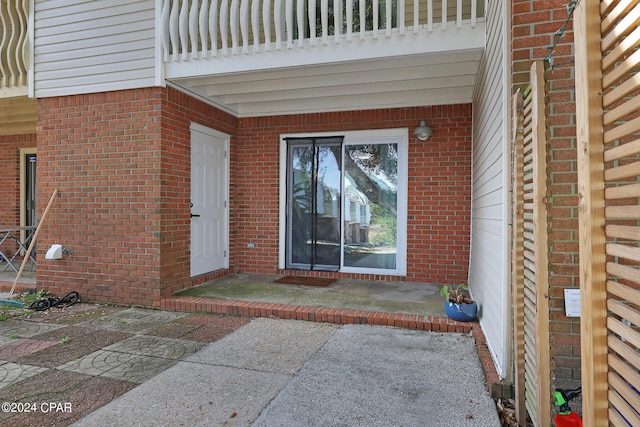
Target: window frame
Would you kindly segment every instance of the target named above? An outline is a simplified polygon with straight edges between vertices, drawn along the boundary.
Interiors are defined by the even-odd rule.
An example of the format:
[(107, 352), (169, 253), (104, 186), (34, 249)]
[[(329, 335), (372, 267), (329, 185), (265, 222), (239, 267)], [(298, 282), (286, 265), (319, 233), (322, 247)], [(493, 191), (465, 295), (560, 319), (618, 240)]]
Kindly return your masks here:
[[(279, 176), (280, 180), (279, 193), (279, 269), (284, 270), (286, 263), (286, 242), (287, 172), (287, 138), (300, 138), (338, 136), (344, 136), (342, 153), (344, 157), (344, 147), (351, 145), (376, 144), (388, 144), (395, 143), (398, 147), (398, 163), (397, 178), (398, 182), (397, 219), (396, 269), (384, 269), (357, 267), (347, 267), (343, 266), (344, 256), (342, 252), (339, 272), (361, 274), (371, 274), (397, 276), (405, 276), (407, 264), (407, 230), (408, 208), (408, 162), (409, 128), (393, 128), (387, 129), (335, 132), (309, 132), (280, 135), (280, 165)], [(342, 208), (341, 227), (344, 227), (344, 210)], [(344, 251), (343, 243), (340, 250)]]

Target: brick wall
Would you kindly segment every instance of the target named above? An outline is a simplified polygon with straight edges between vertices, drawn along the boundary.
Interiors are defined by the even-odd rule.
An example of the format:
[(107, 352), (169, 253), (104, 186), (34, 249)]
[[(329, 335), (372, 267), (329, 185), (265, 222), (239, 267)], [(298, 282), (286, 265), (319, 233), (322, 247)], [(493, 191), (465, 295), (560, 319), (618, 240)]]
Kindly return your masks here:
[(39, 247), (46, 248), (56, 242), (71, 250), (73, 254), (58, 261), (39, 260), (37, 271), (38, 286), (55, 294), (75, 290), (86, 300), (124, 304), (140, 304), (159, 297), (159, 241), (160, 223), (157, 212), (160, 207), (160, 104), (154, 91), (129, 91), (40, 99), (38, 107), (38, 151), (39, 155), (38, 204), (40, 213), (55, 187), (59, 189), (59, 195), (43, 226)]
[[(57, 242), (74, 253), (58, 261), (39, 260), (38, 285), (57, 294), (77, 290), (87, 300), (125, 304), (158, 306), (160, 298), (187, 286), (224, 274), (219, 272), (195, 279), (189, 279), (190, 197), (190, 122), (194, 121), (231, 135), (230, 272), (277, 273), (278, 268), (279, 137), (281, 133), (339, 131), (407, 127), (410, 133), (423, 118), (434, 128), (434, 135), (424, 143), (410, 135), (409, 156), (409, 202), (407, 280), (437, 283), (466, 282), (469, 256), (471, 146), (471, 106), (467, 105), (238, 119), (172, 89), (149, 88), (135, 90), (63, 97), (39, 100), (38, 147), (39, 158), (38, 199), (40, 215), (55, 187), (60, 192), (39, 239), (41, 249)], [(258, 245), (254, 250), (246, 248), (249, 240)], [(367, 278), (392, 278), (368, 274)]]
[[(549, 155), (548, 162), (549, 174), (548, 185), (549, 201), (548, 210), (549, 214), (550, 318), (550, 327), (554, 367), (552, 375), (555, 379), (557, 387), (573, 386), (580, 381), (580, 320), (565, 317), (563, 289), (579, 287), (578, 252), (577, 168), (575, 128), (575, 106), (572, 21), (570, 21), (562, 38), (552, 52), (553, 64), (546, 72), (547, 88), (547, 132)], [(544, 59), (549, 53), (549, 48), (556, 40), (553, 35), (565, 24), (568, 15), (564, 0), (537, 1), (533, 0), (517, 1), (512, 1), (512, 45), (514, 86), (523, 87), (528, 81), (528, 70), (533, 60)]]
[(171, 89), (151, 88), (135, 90), (41, 99), (38, 108), (38, 204), (40, 214), (54, 188), (59, 188), (60, 194), (48, 216), (38, 246), (47, 249), (51, 243), (59, 243), (74, 252), (60, 261), (45, 261), (41, 256), (37, 271), (38, 285), (57, 294), (76, 289), (86, 300), (124, 304), (159, 306), (161, 296), (189, 284), (189, 267), (188, 258), (190, 221), (189, 217), (190, 177), (189, 127), (191, 120), (226, 131), (232, 131), (235, 126), (230, 116)]
[[(241, 119), (237, 145), (232, 147), (231, 242), (235, 259), (242, 261), (234, 264), (236, 269), (254, 273), (278, 273), (279, 217), (279, 137), (282, 133), (344, 131), (409, 127), (409, 146), (407, 280), (444, 284), (467, 282), (470, 241), (471, 141), (471, 120), (472, 110), (470, 105), (443, 106), (327, 113)], [(422, 118), (434, 129), (434, 135), (426, 141), (420, 141), (411, 134)], [(399, 278), (386, 276), (343, 274), (339, 276), (395, 280)], [(256, 243), (255, 249), (246, 248), (249, 242)]]

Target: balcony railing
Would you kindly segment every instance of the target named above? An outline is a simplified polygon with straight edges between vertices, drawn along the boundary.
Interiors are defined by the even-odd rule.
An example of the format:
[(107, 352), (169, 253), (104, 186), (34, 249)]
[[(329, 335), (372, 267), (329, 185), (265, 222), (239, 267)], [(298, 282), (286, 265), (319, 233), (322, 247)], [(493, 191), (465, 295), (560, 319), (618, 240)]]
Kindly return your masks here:
[(483, 16), (483, 2), (475, 0), (262, 0), (162, 0), (161, 21), (164, 62), (184, 61), (195, 59), (207, 59), (238, 55), (247, 55), (265, 52), (338, 44), (355, 39), (376, 38), (407, 35), (412, 33), (441, 31), (450, 28), (474, 27)]
[(27, 89), (28, 69), (28, 10), (29, 0), (23, 0), (21, 1), (0, 1), (0, 93), (10, 94), (10, 92), (19, 95), (26, 94)]

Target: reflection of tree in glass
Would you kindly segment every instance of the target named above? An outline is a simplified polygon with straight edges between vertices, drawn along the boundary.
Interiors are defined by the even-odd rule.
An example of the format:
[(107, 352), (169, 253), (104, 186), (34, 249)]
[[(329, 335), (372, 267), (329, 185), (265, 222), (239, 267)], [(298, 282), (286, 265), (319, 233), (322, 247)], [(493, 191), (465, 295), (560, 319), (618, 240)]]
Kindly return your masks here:
[(398, 156), (396, 144), (371, 144), (369, 145), (359, 145), (347, 146), (345, 161), (346, 172), (350, 175), (360, 190), (365, 194), (372, 204), (376, 204), (395, 216), (397, 211), (397, 172)]
[[(318, 206), (320, 194), (326, 194), (325, 189), (330, 188), (328, 182), (334, 182), (339, 183), (340, 170), (338, 166), (341, 158), (341, 148), (338, 144), (333, 146), (297, 147), (294, 151), (293, 163), (292, 202), (292, 235), (294, 247), (308, 259), (310, 252), (309, 240), (318, 238), (312, 227), (314, 215), (317, 219), (318, 211), (324, 207)], [(330, 216), (337, 214), (334, 212), (323, 212)], [(335, 193), (339, 194), (340, 189), (335, 187)], [(337, 176), (331, 177), (332, 173)]]
[(294, 250), (292, 254), (300, 260), (308, 259), (310, 253), (310, 249), (307, 244), (309, 236), (309, 213), (311, 210), (311, 170), (313, 151), (310, 147), (295, 148), (293, 162), (293, 171), (291, 195), (292, 199), (292, 219), (291, 223), (292, 229), (292, 237)]
[(397, 168), (398, 156), (396, 144), (373, 144), (365, 145), (353, 146), (350, 152), (350, 156), (359, 167), (376, 175), (384, 175), (388, 178), (388, 182), (394, 185), (397, 183)]
[(370, 243), (376, 246), (388, 246), (395, 247), (397, 242), (397, 219), (395, 215), (391, 215), (389, 212), (382, 209), (378, 206), (374, 205), (371, 209), (372, 213), (372, 224), (374, 223), (380, 226), (376, 231), (371, 233)]
[(338, 146), (335, 147), (316, 147), (315, 150), (310, 147), (302, 147), (296, 150), (294, 160), (294, 171), (297, 175), (294, 179), (294, 188), (296, 183), (300, 186), (294, 190), (294, 194), (299, 192), (310, 195), (312, 190), (312, 179), (317, 178), (318, 185), (323, 185), (326, 181), (328, 165), (327, 160), (329, 156), (334, 157), (329, 164), (334, 165), (339, 164), (340, 154), (340, 150)]
[(312, 176), (311, 172), (313, 155), (313, 150), (309, 147), (303, 147), (295, 149), (293, 164), (294, 168), (293, 172), (293, 201), (296, 207), (308, 212), (310, 208), (311, 180)]
[(347, 146), (345, 158), (346, 171), (357, 186), (357, 190), (367, 197), (370, 207), (371, 214), (368, 233), (368, 242), (376, 247), (395, 248), (397, 243), (397, 189), (398, 153), (396, 144), (367, 144)]

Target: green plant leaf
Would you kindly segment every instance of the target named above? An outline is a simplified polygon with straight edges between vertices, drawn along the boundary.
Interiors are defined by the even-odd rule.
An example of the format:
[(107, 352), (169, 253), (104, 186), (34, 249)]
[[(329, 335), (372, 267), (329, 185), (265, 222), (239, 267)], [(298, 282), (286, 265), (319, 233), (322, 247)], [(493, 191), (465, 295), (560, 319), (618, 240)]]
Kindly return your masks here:
[(444, 285), (441, 289), (440, 292), (440, 296), (447, 297), (450, 292), (452, 288), (448, 285)]

